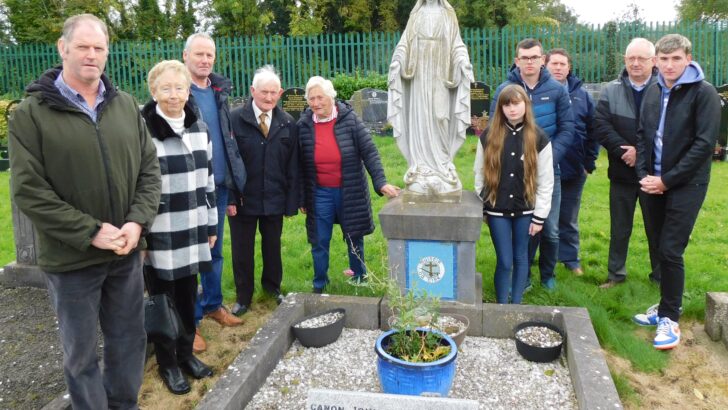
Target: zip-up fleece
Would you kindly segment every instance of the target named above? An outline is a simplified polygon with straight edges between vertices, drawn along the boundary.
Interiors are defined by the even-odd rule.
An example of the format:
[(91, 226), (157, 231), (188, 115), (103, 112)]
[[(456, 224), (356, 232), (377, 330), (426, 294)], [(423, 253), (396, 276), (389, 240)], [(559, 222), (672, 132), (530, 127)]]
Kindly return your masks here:
[[(155, 149), (135, 101), (131, 95), (116, 90), (106, 76), (101, 76), (107, 91), (96, 122), (61, 95), (53, 84), (62, 69), (57, 67), (47, 71), (26, 89), (27, 97), (18, 105), (9, 123), (9, 139), (11, 170), (13, 178), (11, 190), (15, 204), (34, 223), (38, 236), (38, 264), (44, 270), (50, 272), (65, 272), (123, 258), (112, 252), (91, 246), (91, 242), (104, 221), (120, 228), (126, 222), (138, 222), (143, 228), (143, 235), (147, 232), (156, 214), (160, 196), (160, 171)], [(144, 241), (140, 239), (139, 250), (145, 247)]]

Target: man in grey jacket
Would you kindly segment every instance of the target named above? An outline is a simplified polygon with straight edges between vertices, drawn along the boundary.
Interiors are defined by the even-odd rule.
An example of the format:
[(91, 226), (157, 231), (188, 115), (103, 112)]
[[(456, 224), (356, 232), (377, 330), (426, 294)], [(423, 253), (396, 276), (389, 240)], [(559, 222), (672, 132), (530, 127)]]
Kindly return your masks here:
[[(619, 78), (606, 85), (600, 94), (596, 109), (594, 124), (594, 134), (607, 151), (609, 164), (608, 175), (610, 182), (609, 200), (610, 208), (610, 241), (608, 261), (608, 277), (600, 288), (607, 289), (623, 283), (627, 276), (626, 263), (630, 238), (632, 233), (634, 214), (640, 188), (635, 168), (636, 158), (637, 130), (641, 105), (646, 88), (657, 81), (657, 73), (655, 69), (655, 46), (645, 38), (634, 38), (627, 47), (624, 55), (625, 68)], [(660, 281), (659, 264), (654, 249), (650, 248), (650, 257), (652, 269), (650, 279), (656, 282)], [(645, 217), (645, 205), (640, 201), (643, 218)]]

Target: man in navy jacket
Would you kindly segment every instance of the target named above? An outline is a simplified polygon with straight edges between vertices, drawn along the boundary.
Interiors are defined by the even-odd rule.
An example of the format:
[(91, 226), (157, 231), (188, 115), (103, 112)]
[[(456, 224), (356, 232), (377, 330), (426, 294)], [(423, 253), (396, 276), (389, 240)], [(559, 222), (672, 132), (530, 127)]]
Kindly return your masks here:
[(251, 97), (242, 107), (235, 108), (231, 113), (232, 130), (247, 170), (247, 180), (243, 192), (237, 193), (241, 201), (228, 209), (231, 238), (233, 266), (237, 300), (231, 311), (236, 315), (243, 315), (251, 305), (254, 289), (254, 257), (256, 230), (260, 229), (263, 267), (261, 278), (261, 287), (280, 304), (282, 300), (281, 289), (283, 270), (281, 254), (281, 238), (283, 226), (283, 217), (296, 215), (298, 207), (298, 134), (295, 122), (291, 116), (280, 108), (277, 103), (283, 92), (280, 79), (272, 66), (267, 65), (256, 70), (250, 89)]
[(547, 68), (553, 78), (564, 86), (569, 93), (574, 120), (574, 135), (571, 145), (559, 163), (562, 195), (559, 222), (559, 260), (578, 277), (583, 274), (579, 256), (580, 241), (579, 237), (578, 218), (582, 194), (587, 174), (591, 174), (596, 169), (595, 162), (599, 152), (599, 145), (593, 135), (594, 103), (592, 98), (582, 86), (582, 80), (571, 73), (572, 64), (571, 58), (567, 51), (560, 48), (550, 50), (545, 59)]
[(225, 213), (229, 198), (229, 192), (242, 190), (245, 184), (246, 174), (245, 167), (232, 135), (228, 99), (232, 84), (230, 80), (212, 72), (216, 54), (215, 44), (212, 38), (204, 33), (195, 33), (188, 37), (183, 54), (183, 59), (193, 81), (190, 90), (191, 95), (190, 102), (194, 104), (204, 122), (207, 126), (213, 149), (213, 170), (216, 187), (215, 193), (218, 216), (217, 241), (212, 249), (212, 271), (199, 273), (202, 290), (196, 302), (195, 320), (197, 328), (193, 346), (194, 352), (206, 351), (206, 343), (199, 329), (199, 323), (204, 315), (224, 326), (234, 326), (242, 324), (241, 320), (231, 315), (222, 304), (223, 300), (221, 282), (223, 267), (223, 259), (222, 248), (225, 223)]
[(558, 227), (561, 197), (561, 191), (559, 163), (569, 148), (573, 137), (574, 123), (568, 91), (552, 78), (544, 66), (543, 47), (537, 39), (528, 38), (519, 42), (516, 50), (515, 65), (511, 70), (506, 81), (497, 88), (491, 100), (490, 113), (495, 110), (499, 93), (508, 84), (522, 85), (532, 101), (534, 115), (537, 123), (548, 135), (552, 144), (554, 167), (554, 184), (551, 209), (540, 236), (533, 237), (529, 245), (529, 260), (533, 260), (540, 241), (539, 266), (542, 286), (549, 289), (555, 288), (555, 277), (554, 272), (558, 257), (559, 235)]

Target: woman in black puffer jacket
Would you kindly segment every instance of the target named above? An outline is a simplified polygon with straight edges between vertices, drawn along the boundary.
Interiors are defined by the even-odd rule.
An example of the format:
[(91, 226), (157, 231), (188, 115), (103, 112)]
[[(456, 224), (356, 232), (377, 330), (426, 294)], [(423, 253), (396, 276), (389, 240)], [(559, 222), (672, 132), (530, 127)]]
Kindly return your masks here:
[(306, 224), (308, 239), (312, 246), (314, 268), (313, 289), (314, 293), (321, 293), (328, 283), (329, 247), (334, 222), (339, 224), (349, 251), (349, 268), (345, 272), (352, 277), (352, 282), (356, 284), (365, 281), (363, 237), (374, 230), (368, 185), (365, 170), (370, 174), (376, 193), (390, 197), (396, 197), (400, 189), (387, 183), (378, 152), (367, 129), (348, 105), (335, 101), (336, 93), (330, 80), (316, 76), (309, 80), (306, 87), (306, 99), (310, 108), (303, 113), (298, 123), (303, 185), (303, 200), (301, 211), (307, 214)]

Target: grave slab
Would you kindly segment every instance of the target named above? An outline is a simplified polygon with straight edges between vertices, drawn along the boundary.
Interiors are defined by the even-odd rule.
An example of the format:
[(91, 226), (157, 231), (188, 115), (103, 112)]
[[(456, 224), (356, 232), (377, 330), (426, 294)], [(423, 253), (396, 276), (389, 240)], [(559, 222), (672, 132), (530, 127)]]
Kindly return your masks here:
[(433, 397), (410, 396), (390, 394), (319, 389), (310, 389), (305, 409), (316, 410), (439, 410), (443, 409), (454, 410), (478, 410), (478, 402), (473, 400)]

